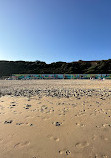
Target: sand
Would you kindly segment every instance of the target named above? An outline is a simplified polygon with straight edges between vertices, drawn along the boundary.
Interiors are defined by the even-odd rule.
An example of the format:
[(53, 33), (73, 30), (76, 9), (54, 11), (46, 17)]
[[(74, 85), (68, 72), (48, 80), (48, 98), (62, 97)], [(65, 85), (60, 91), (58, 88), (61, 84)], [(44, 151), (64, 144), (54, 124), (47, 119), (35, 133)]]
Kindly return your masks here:
[(1, 80), (0, 83), (0, 146), (0, 158), (111, 158), (111, 80), (97, 81), (99, 80), (41, 80), (19, 81), (5, 81)]

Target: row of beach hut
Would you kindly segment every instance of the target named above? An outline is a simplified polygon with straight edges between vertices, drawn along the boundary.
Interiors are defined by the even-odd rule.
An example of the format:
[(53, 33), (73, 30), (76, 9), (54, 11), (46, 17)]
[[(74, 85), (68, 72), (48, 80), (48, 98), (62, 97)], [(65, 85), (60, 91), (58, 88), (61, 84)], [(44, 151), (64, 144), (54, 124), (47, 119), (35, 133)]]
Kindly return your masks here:
[(39, 79), (104, 79), (102, 78), (107, 79), (111, 79), (111, 74), (13, 74), (12, 77), (13, 80), (24, 80)]

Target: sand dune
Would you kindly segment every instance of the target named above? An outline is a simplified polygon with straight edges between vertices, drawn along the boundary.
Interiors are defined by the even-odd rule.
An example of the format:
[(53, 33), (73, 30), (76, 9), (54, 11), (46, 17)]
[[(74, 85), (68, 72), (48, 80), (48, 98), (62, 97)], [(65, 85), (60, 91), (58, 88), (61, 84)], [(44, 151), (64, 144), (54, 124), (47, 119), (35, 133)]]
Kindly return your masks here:
[(111, 81), (109, 80), (100, 81), (78, 80), (38, 80), (34, 81), (32, 80), (30, 81), (0, 81), (0, 145), (0, 158), (111, 158)]

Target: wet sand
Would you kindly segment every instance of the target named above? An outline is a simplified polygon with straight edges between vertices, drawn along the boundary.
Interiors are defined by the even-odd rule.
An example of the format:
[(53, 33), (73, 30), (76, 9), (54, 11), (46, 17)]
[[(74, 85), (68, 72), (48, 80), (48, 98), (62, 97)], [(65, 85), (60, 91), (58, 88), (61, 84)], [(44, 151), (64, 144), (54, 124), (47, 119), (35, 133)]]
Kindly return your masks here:
[(93, 80), (94, 81), (86, 80), (32, 80), (30, 81), (0, 81), (0, 145), (0, 158), (111, 158), (111, 80), (105, 80), (103, 81)]

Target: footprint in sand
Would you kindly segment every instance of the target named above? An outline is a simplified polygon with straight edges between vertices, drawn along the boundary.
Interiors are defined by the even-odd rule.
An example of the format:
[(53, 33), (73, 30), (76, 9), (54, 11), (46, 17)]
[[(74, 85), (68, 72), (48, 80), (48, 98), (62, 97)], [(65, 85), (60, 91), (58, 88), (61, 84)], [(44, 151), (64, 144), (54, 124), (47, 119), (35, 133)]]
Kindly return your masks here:
[(108, 156), (104, 155), (102, 155), (102, 158), (108, 158)]
[(40, 158), (40, 157), (37, 153), (37, 156), (33, 156), (32, 158)]
[(76, 123), (77, 126), (82, 127), (87, 126), (81, 123)]
[(20, 142), (14, 145), (14, 148), (19, 148), (28, 146), (30, 143), (29, 141), (24, 141), (26, 142)]
[(92, 138), (93, 141), (95, 141), (97, 136), (95, 135), (93, 135)]
[(0, 142), (3, 142), (3, 140), (4, 139), (0, 138)]
[(54, 138), (54, 139), (57, 143), (59, 140), (59, 138)]
[(103, 135), (101, 135), (100, 138), (105, 141), (108, 141), (108, 138)]
[(56, 137), (54, 137), (51, 135), (50, 135), (47, 137), (51, 140), (55, 140), (54, 141), (58, 142), (60, 139)]
[(45, 121), (51, 119), (48, 117), (43, 117), (42, 119)]
[(108, 158), (108, 156), (106, 155), (100, 155), (96, 154), (95, 157), (96, 158), (101, 158), (99, 157), (104, 158)]
[(80, 117), (84, 115), (86, 115), (86, 114), (82, 112), (83, 113), (79, 113), (74, 116)]
[(79, 149), (85, 148), (85, 147), (89, 146), (89, 143), (85, 141), (84, 142), (80, 142), (76, 143), (75, 147)]

